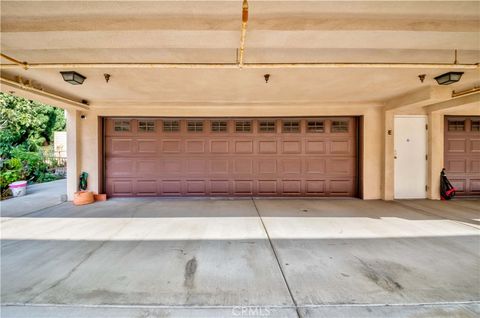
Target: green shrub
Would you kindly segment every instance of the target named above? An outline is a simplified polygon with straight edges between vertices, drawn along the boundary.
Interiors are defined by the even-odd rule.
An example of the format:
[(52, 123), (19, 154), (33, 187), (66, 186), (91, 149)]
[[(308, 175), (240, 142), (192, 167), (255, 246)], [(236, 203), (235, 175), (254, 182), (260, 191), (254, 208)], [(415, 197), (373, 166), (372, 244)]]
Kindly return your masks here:
[(0, 184), (2, 193), (7, 188), (10, 183), (21, 180), (25, 180), (31, 182), (46, 182), (56, 180), (59, 178), (48, 170), (48, 166), (44, 161), (42, 153), (38, 152), (33, 152), (25, 150), (23, 147), (16, 147), (11, 150), (11, 154), (12, 158), (1, 161)]

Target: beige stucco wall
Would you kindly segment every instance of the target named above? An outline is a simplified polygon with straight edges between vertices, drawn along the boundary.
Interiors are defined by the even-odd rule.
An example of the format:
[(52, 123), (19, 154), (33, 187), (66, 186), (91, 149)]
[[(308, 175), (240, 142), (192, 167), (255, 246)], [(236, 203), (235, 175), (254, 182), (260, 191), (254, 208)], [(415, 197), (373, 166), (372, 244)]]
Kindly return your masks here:
[[(123, 110), (108, 107), (82, 112), (76, 112), (77, 120), (70, 119), (69, 123), (76, 124), (78, 133), (76, 151), (77, 149), (77, 170), (71, 169), (71, 173), (76, 173), (75, 181), (69, 173), (69, 197), (73, 196), (73, 187), (80, 172), (84, 171), (89, 174), (89, 190), (96, 192), (100, 190), (99, 177), (99, 142), (98, 137), (100, 133), (98, 125), (98, 118), (104, 116), (130, 116), (134, 117), (149, 116), (209, 117), (232, 116), (258, 117), (267, 116), (277, 117), (290, 116), (364, 116), (364, 141), (363, 178), (364, 199), (381, 199), (382, 153), (382, 113), (381, 108), (375, 105), (371, 106), (363, 105), (346, 105), (342, 107), (325, 105), (321, 106), (284, 107), (256, 105), (249, 107), (223, 107), (219, 106), (207, 107), (148, 107), (128, 108)], [(81, 114), (85, 115), (85, 119), (80, 119)]]

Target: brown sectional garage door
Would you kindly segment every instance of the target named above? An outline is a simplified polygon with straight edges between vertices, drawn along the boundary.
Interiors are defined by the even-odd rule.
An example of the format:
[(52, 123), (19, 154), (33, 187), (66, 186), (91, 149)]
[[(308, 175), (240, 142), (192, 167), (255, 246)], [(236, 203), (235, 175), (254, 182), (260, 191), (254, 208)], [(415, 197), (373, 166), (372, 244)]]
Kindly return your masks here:
[(462, 196), (480, 196), (480, 117), (445, 117), (445, 143), (444, 147), (445, 153), (445, 166), (449, 179), (457, 190), (457, 195)]
[(106, 187), (108, 196), (356, 196), (357, 172), (356, 117), (343, 118), (281, 119), (169, 119), (165, 118), (127, 119), (112, 118), (106, 119), (105, 153), (106, 167)]

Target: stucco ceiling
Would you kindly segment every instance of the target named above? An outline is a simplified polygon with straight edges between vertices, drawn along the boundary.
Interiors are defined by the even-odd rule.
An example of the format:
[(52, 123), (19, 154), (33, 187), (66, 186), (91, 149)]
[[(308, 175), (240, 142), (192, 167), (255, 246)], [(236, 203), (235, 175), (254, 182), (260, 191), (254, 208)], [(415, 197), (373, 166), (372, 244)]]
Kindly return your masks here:
[[(242, 1), (174, 1), (170, 2), (112, 1), (41, 1), (35, 2), (1, 1), (1, 52), (17, 59), (31, 63), (105, 63), (109, 62), (208, 63), (235, 63), (240, 40), (241, 12)], [(396, 1), (339, 1), (335, 2), (317, 1), (250, 1), (250, 16), (246, 39), (245, 63), (298, 62), (324, 62), (453, 63), (454, 49), (458, 49), (458, 63), (470, 64), (480, 62), (480, 2)], [(46, 89), (71, 98), (88, 100), (92, 105), (150, 103), (293, 103), (340, 102), (377, 103), (426, 85), (436, 85), (432, 78), (450, 69), (242, 69), (82, 69), (77, 71), (88, 78), (82, 86), (73, 86), (63, 82), (58, 69), (31, 69), (27, 71), (20, 69), (2, 70), (2, 77), (13, 78), (18, 75), (34, 80)], [(469, 88), (479, 84), (478, 70), (468, 70), (460, 83), (452, 85), (452, 89)], [(263, 78), (264, 73), (271, 73), (271, 79), (267, 85)], [(426, 82), (420, 83), (418, 74), (427, 74)], [(103, 73), (109, 73), (112, 77), (107, 85)]]

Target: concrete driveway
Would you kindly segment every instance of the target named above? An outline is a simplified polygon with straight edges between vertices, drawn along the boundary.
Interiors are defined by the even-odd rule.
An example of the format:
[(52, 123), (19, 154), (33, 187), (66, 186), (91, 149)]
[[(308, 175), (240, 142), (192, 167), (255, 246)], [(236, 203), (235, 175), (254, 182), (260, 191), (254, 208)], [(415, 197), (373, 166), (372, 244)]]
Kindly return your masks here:
[(478, 317), (480, 313), (480, 201), (403, 201), (393, 202), (350, 200), (269, 200), (265, 199), (223, 200), (201, 199), (116, 199), (81, 207), (65, 203), (21, 216), (2, 211), (1, 317), (386, 317)]

